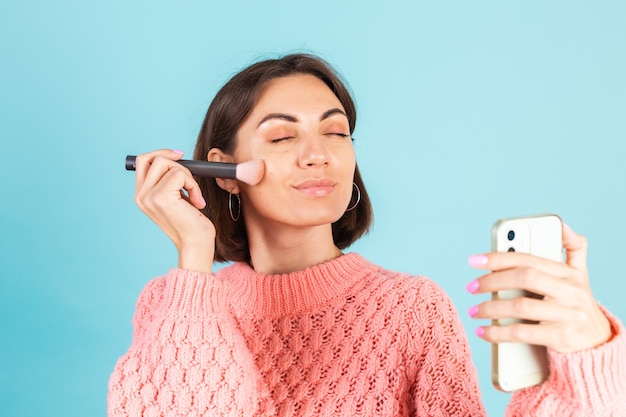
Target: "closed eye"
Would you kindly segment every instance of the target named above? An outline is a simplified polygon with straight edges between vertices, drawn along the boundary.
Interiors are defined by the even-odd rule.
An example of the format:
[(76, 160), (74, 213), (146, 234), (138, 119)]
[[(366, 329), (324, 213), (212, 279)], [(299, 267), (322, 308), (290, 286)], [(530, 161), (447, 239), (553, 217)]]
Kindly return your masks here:
[(286, 136), (288, 137), (284, 137), (273, 139), (272, 138), (271, 143), (279, 143), (287, 140), (293, 138), (293, 136)]
[(342, 138), (346, 138), (350, 136), (349, 134), (340, 133), (338, 132), (332, 132), (327, 134), (328, 135), (336, 136)]

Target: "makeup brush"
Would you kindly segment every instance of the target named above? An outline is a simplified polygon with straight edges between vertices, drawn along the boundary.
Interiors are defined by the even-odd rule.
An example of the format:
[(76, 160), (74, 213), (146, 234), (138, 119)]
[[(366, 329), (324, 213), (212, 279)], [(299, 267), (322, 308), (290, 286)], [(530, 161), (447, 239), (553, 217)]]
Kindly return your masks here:
[[(264, 176), (265, 166), (263, 160), (253, 160), (238, 164), (232, 163), (213, 162), (197, 160), (182, 160), (176, 161), (190, 170), (192, 174), (201, 177), (208, 177), (232, 179), (237, 179), (250, 185), (255, 185), (259, 183)], [(132, 155), (127, 155), (125, 163), (126, 170), (134, 171), (136, 168), (136, 156)]]

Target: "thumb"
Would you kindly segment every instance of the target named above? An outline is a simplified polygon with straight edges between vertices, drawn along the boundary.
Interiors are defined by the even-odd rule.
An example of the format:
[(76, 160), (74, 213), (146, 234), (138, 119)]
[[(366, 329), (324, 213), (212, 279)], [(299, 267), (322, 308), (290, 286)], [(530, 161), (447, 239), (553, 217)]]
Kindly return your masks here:
[(576, 233), (570, 227), (564, 223), (563, 226), (563, 244), (566, 254), (566, 263), (587, 275), (587, 239), (583, 236)]

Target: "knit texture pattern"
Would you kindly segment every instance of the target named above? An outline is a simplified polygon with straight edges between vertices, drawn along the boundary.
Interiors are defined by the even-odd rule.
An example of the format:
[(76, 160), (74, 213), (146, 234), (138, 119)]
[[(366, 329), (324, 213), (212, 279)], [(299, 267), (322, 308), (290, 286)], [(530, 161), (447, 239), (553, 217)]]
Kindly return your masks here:
[[(212, 275), (177, 269), (151, 281), (140, 294), (134, 319), (133, 341), (127, 353), (118, 361), (109, 383), (108, 416), (438, 416), (480, 416), (486, 414), (480, 399), (476, 373), (461, 323), (447, 295), (429, 279), (383, 270), (356, 254), (348, 254), (303, 271), (282, 275), (260, 275), (244, 263), (235, 263)], [(626, 347), (622, 326), (617, 323), (615, 339), (601, 348), (612, 352), (583, 353), (574, 359), (557, 355), (551, 358), (552, 365), (560, 360), (564, 363), (545, 385), (574, 399), (583, 384), (585, 394), (593, 398), (597, 390), (613, 390), (596, 404), (591, 399), (590, 410), (601, 410), (607, 415), (616, 410), (614, 392), (624, 397), (626, 381), (618, 378), (604, 383), (602, 369), (624, 363)], [(551, 412), (542, 415), (566, 415), (567, 407), (580, 407), (580, 402), (551, 398), (555, 393), (530, 388), (514, 396), (507, 415), (531, 415), (542, 407)], [(593, 383), (579, 384), (569, 368), (583, 374), (591, 366)]]

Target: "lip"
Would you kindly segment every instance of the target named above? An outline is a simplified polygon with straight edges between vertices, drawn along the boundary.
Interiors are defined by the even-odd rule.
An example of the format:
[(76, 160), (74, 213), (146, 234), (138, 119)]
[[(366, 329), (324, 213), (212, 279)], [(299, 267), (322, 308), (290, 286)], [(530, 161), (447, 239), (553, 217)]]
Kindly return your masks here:
[(315, 196), (324, 196), (330, 194), (335, 189), (336, 182), (329, 179), (313, 179), (304, 181), (295, 185), (294, 188), (303, 193)]

